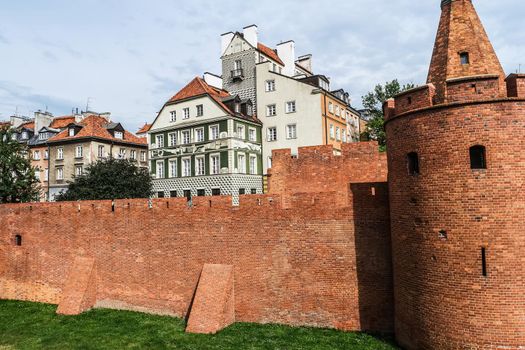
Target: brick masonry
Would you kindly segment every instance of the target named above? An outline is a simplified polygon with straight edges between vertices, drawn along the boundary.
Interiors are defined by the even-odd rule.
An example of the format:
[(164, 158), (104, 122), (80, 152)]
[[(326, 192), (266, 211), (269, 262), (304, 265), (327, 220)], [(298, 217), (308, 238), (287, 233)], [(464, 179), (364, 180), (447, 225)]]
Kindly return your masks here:
[[(75, 203), (42, 203), (0, 206), (0, 298), (38, 301), (59, 304), (71, 290), (71, 272), (79, 269), (75, 265), (79, 258), (93, 258), (96, 274), (91, 280), (95, 307), (110, 307), (187, 317), (204, 264), (233, 265), (234, 293), (234, 315), (236, 321), (329, 327), (338, 329), (389, 332), (393, 331), (393, 301), (389, 222), (388, 191), (384, 181), (386, 162), (382, 160), (380, 176), (361, 177), (360, 173), (371, 164), (369, 151), (361, 151), (362, 144), (337, 158), (332, 155), (319, 160), (317, 155), (327, 153), (325, 148), (300, 150), (298, 161), (305, 165), (294, 167), (294, 176), (312, 177), (308, 173), (315, 157), (322, 169), (340, 162), (341, 174), (349, 170), (353, 175), (326, 178), (336, 182), (337, 192), (330, 191), (330, 186), (325, 186), (318, 192), (303, 193), (303, 187), (295, 193), (287, 190), (285, 206), (279, 193), (241, 196), (239, 206), (232, 206), (231, 197), (196, 197), (191, 208), (184, 198), (145, 200), (116, 201), (113, 209), (110, 201), (91, 201)], [(281, 173), (270, 179), (272, 188), (286, 182), (279, 177), (291, 178), (290, 174)], [(353, 162), (355, 168), (344, 168), (341, 158)], [(15, 244), (15, 235), (22, 235), (22, 247)], [(350, 184), (351, 178), (363, 181)], [(82, 282), (75, 293), (84, 288)], [(277, 168), (285, 169), (276, 161)]]

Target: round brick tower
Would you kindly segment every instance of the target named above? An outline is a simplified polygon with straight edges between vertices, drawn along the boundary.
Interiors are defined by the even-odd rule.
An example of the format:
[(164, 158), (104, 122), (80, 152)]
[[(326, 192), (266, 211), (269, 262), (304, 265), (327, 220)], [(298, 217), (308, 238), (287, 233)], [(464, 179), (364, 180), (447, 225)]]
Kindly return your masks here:
[(426, 85), (404, 92), (384, 105), (387, 135), (395, 300), (395, 325), (397, 341), (407, 349), (525, 349), (525, 75), (512, 74), (505, 79), (504, 72), (474, 8), (471, 0), (442, 0), (442, 13)]

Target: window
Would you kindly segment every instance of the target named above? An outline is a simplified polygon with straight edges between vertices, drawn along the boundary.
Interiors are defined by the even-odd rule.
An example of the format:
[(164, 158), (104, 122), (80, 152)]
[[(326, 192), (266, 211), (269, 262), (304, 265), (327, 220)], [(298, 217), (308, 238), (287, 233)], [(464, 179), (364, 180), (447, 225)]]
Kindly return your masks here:
[(460, 53), (460, 59), (461, 65), (468, 65), (470, 63), (469, 54), (468, 52), (464, 52)]
[(161, 160), (156, 162), (156, 177), (157, 179), (161, 179), (165, 177), (164, 162), (164, 160)]
[(476, 145), (476, 146), (471, 147), (469, 152), (470, 154), (470, 161), (471, 169), (486, 169), (486, 151), (485, 147), (480, 145)]
[(15, 245), (18, 246), (22, 246), (22, 236), (20, 235), (16, 235), (15, 238)]
[(253, 194), (257, 194), (257, 190), (253, 188), (252, 187), (251, 192), (252, 196)]
[(235, 113), (240, 113), (241, 111), (241, 107), (239, 103), (235, 103), (234, 108)]
[(197, 196), (205, 196), (205, 189), (197, 189)]
[(38, 140), (46, 140), (48, 137), (48, 133), (44, 132), (42, 132), (43, 133), (40, 133), (38, 138), (40, 139)]
[(161, 191), (160, 190), (157, 194), (157, 197), (160, 198), (164, 198), (165, 196), (165, 192)]
[(275, 80), (270, 80), (266, 81), (266, 92), (270, 92), (275, 91)]
[(176, 198), (177, 196), (177, 192), (176, 190), (172, 190), (171, 192), (170, 190), (170, 198)]
[(329, 112), (333, 114), (334, 113), (334, 109), (333, 104), (332, 102), (329, 102)]
[(40, 160), (40, 151), (34, 151), (33, 155), (33, 159), (36, 160)]
[(296, 139), (297, 137), (297, 129), (295, 124), (291, 124), (293, 125), (287, 125), (286, 127), (287, 139)]
[(487, 252), (486, 254), (486, 249), (487, 248), (483, 247), (481, 249), (482, 271), (482, 276), (487, 277), (488, 273), (487, 272), (487, 263), (486, 258)]
[(77, 176), (81, 176), (83, 173), (83, 166), (76, 166), (75, 171), (75, 175)]
[(221, 194), (221, 190), (219, 188), (215, 188), (213, 189), (212, 190), (212, 196), (220, 196)]
[(409, 175), (418, 175), (419, 173), (419, 162), (418, 155), (416, 152), (412, 152), (407, 155), (407, 161), (408, 171)]
[(252, 128), (249, 128), (249, 141), (254, 142), (256, 142), (257, 137), (256, 136), (256, 129)]
[(253, 175), (257, 174), (257, 156), (255, 155), (250, 155), (250, 174)]
[(183, 119), (189, 119), (190, 117), (190, 109), (188, 108), (184, 108), (183, 111)]
[(203, 142), (204, 140), (204, 128), (199, 128), (195, 129), (195, 142)]
[(49, 181), (49, 170), (47, 167), (44, 172), (44, 181)]
[(169, 139), (170, 147), (173, 147), (177, 145), (177, 133), (170, 133), (169, 135)]
[(196, 176), (201, 176), (205, 175), (205, 161), (204, 157), (197, 157), (196, 160), (195, 168), (195, 172)]
[(62, 180), (64, 179), (63, 172), (63, 168), (57, 168), (56, 171), (56, 179), (58, 180)]
[(273, 157), (269, 156), (267, 162), (267, 167), (268, 169), (272, 168), (272, 158)]
[(278, 140), (277, 139), (277, 131), (276, 127), (269, 127), (267, 130), (267, 139), (269, 142)]
[(336, 127), (336, 140), (339, 141), (341, 140), (340, 129), (339, 127)]
[(13, 139), (11, 140), (17, 140), (17, 134), (12, 134), (11, 138)]
[(244, 195), (245, 193), (245, 189), (244, 188), (240, 188), (239, 191), (239, 195)]
[(239, 153), (237, 157), (237, 161), (238, 173), (244, 174), (245, 172), (246, 174), (246, 159), (244, 154), (240, 153)]
[(75, 136), (75, 129), (73, 128), (69, 128), (69, 137), (71, 137)]
[(118, 158), (120, 159), (124, 159), (126, 154), (126, 150), (125, 148), (121, 148), (119, 149)]
[(37, 169), (35, 169), (35, 177), (39, 182), (40, 180), (40, 171), (37, 167)]
[(63, 160), (63, 148), (58, 148), (57, 151), (57, 155), (56, 159), (59, 160)]
[(105, 155), (105, 147), (103, 145), (99, 145), (98, 148), (98, 156), (99, 158), (103, 158)]
[(130, 153), (130, 159), (132, 160), (136, 160), (137, 158), (136, 154), (136, 150), (131, 150)]
[(169, 163), (169, 176), (170, 178), (174, 178), (177, 177), (177, 160), (170, 160)]
[(217, 153), (216, 155), (211, 155), (210, 158), (210, 172), (212, 175), (216, 175), (220, 173), (220, 157)]
[(188, 130), (184, 130), (186, 131), (182, 131), (182, 143), (185, 144), (189, 144), (191, 142), (190, 137), (190, 131)]
[(338, 105), (336, 105), (335, 110), (335, 114), (336, 116), (340, 116), (341, 114), (340, 110), (340, 106)]
[(187, 177), (191, 176), (191, 160), (190, 158), (186, 158), (182, 160), (182, 175), (183, 177)]
[(170, 121), (172, 122), (176, 122), (176, 115), (177, 115), (176, 111), (171, 111), (170, 114)]
[(235, 60), (234, 63), (234, 68), (235, 70), (239, 70), (242, 69), (242, 61), (240, 60)]
[(202, 116), (203, 116), (203, 105), (201, 104), (202, 105), (198, 105), (196, 106), (197, 112), (197, 117)]
[(274, 62), (273, 64), (273, 72), (276, 72), (277, 70), (277, 66)]
[(219, 137), (219, 126), (217, 125), (212, 125), (214, 126), (210, 126), (210, 139), (213, 140), (217, 140)]
[(78, 158), (82, 158), (83, 156), (83, 147), (81, 146), (77, 146), (76, 148), (75, 157)]
[(157, 135), (156, 138), (156, 144), (157, 148), (163, 148), (164, 146), (164, 135), (160, 134), (162, 135)]
[(347, 135), (345, 130), (342, 130), (342, 139), (343, 143), (346, 143), (347, 141)]
[(292, 113), (296, 112), (296, 102), (294, 101), (289, 101), (291, 102), (286, 102), (286, 113)]
[(331, 123), (330, 128), (330, 138), (334, 139), (335, 137), (334, 127)]
[(237, 125), (237, 137), (243, 139), (245, 138), (245, 127), (242, 125)]
[(141, 161), (144, 162), (146, 161), (146, 151), (141, 151)]
[(45, 160), (49, 159), (49, 152), (50, 151), (46, 150), (44, 152), (44, 158)]
[(115, 131), (114, 133), (114, 137), (118, 139), (123, 139), (123, 133), (120, 131)]
[(266, 114), (268, 117), (277, 115), (276, 114), (276, 105), (275, 104), (269, 105), (266, 108)]

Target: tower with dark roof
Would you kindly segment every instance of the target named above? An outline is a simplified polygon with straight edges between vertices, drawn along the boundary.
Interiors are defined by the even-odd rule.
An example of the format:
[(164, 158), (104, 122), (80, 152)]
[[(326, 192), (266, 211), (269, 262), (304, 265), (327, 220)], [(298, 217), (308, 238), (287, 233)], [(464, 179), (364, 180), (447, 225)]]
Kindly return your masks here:
[(517, 349), (525, 346), (525, 269), (523, 265), (525, 201), (522, 197), (525, 180), (525, 75), (510, 74), (506, 79), (500, 63), (470, 0), (445, 0), (441, 2), (442, 12), (426, 85), (404, 92), (384, 105), (387, 137), (395, 300), (395, 329), (398, 342), (407, 349)]

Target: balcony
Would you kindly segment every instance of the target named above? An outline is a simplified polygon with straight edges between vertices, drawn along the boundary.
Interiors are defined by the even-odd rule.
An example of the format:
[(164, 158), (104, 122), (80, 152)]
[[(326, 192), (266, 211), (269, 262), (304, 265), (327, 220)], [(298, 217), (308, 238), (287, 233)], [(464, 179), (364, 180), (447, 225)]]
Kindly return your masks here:
[(231, 76), (232, 80), (242, 80), (244, 79), (244, 75), (242, 67), (241, 69), (235, 69), (231, 71)]

